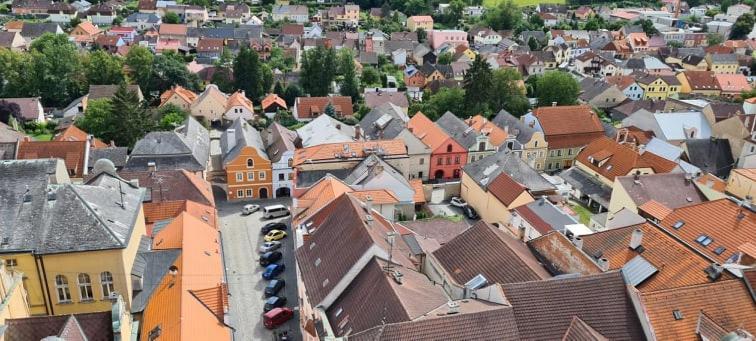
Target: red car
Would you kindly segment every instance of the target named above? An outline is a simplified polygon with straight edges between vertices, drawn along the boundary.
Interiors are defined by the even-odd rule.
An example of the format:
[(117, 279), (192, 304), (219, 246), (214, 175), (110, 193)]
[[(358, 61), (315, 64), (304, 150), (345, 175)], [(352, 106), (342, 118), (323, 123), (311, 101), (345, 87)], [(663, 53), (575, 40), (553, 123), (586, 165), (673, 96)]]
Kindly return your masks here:
[(283, 324), (289, 320), (294, 316), (294, 312), (291, 308), (285, 307), (278, 307), (280, 308), (275, 308), (269, 311), (264, 314), (264, 326), (269, 329), (274, 329)]

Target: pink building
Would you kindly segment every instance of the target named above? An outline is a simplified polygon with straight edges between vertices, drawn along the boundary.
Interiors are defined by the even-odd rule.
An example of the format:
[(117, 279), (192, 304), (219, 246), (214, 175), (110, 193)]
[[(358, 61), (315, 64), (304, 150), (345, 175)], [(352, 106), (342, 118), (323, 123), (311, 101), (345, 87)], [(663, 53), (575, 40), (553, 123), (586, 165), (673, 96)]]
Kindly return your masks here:
[(428, 32), (428, 38), (431, 44), (431, 47), (435, 50), (443, 44), (448, 42), (454, 47), (461, 45), (468, 46), (467, 35), (466, 31), (456, 30), (433, 30)]

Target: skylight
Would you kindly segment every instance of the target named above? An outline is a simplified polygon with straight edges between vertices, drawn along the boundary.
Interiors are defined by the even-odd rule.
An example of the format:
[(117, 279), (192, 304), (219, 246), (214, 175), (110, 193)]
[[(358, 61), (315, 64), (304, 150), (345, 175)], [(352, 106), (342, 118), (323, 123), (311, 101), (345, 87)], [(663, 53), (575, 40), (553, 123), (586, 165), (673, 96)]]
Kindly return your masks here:
[(695, 241), (698, 243), (704, 246), (706, 246), (710, 245), (713, 241), (714, 240), (710, 237), (704, 234), (701, 234)]
[(675, 223), (672, 227), (677, 230), (684, 226), (685, 222), (681, 220), (680, 220), (676, 222)]
[(718, 246), (720, 247), (717, 247), (714, 251), (715, 254), (720, 255), (726, 250), (726, 248), (722, 246)]

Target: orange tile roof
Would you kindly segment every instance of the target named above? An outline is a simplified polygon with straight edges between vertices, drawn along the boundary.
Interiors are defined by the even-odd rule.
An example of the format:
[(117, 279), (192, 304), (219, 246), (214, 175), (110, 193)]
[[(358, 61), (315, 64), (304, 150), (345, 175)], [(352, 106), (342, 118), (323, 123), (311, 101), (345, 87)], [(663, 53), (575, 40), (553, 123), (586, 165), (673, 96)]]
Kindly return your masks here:
[(188, 28), (187, 25), (181, 24), (166, 24), (164, 23), (159, 26), (159, 35), (176, 35), (180, 36), (182, 35), (186, 36)]
[(227, 300), (223, 283), (223, 270), (220, 252), (219, 234), (214, 228), (189, 214), (184, 212), (157, 234), (155, 239), (164, 241), (158, 245), (154, 245), (152, 249), (181, 249), (181, 254), (173, 265), (177, 267), (177, 274), (173, 275), (169, 274), (164, 277), (147, 304), (143, 314), (141, 338), (147, 340), (150, 331), (160, 326), (160, 340), (218, 340), (231, 338), (231, 328), (223, 323), (222, 316), (217, 315), (221, 308), (225, 310)]
[(500, 146), (504, 143), (508, 136), (508, 134), (502, 129), (481, 115), (476, 115), (466, 120), (466, 123), (476, 131), (483, 134), (488, 135), (490, 143), (496, 146)]
[[(53, 137), (53, 141), (87, 141), (88, 133), (80, 129), (74, 125), (70, 125), (65, 129), (57, 134)], [(108, 145), (99, 139), (95, 138), (93, 141), (93, 148), (104, 148), (108, 146)]]
[(425, 115), (421, 112), (417, 112), (410, 120), (408, 123), (408, 127), (413, 134), (434, 151), (452, 138)]
[(503, 171), (488, 185), (487, 189), (491, 194), (508, 207), (524, 192), (526, 191), (526, 187), (518, 183)]
[(296, 199), (296, 203), (294, 209), (294, 215), (295, 225), (304, 220), (344, 193), (353, 192), (352, 188), (342, 181), (330, 175), (328, 175), (313, 185), (305, 192)]
[(84, 176), (86, 141), (20, 141), (18, 149), (18, 159), (27, 159), (56, 158), (63, 159), (67, 170), (73, 174), (71, 177), (76, 178), (80, 178)]
[(631, 76), (627, 75), (618, 75), (614, 76), (611, 76), (606, 78), (606, 82), (612, 85), (616, 85), (620, 90), (623, 90), (635, 83), (635, 78)]
[(733, 92), (738, 93), (751, 90), (751, 86), (748, 82), (747, 78), (741, 74), (716, 74), (715, 76), (716, 80), (723, 92)]
[(101, 30), (96, 26), (90, 22), (88, 21), (83, 21), (77, 26), (86, 32), (87, 33), (91, 35), (97, 34), (101, 32)]
[(596, 138), (604, 136), (604, 130), (599, 118), (588, 105), (576, 105), (574, 106), (559, 106), (539, 107), (533, 111), (534, 116), (538, 119), (550, 148), (558, 148), (582, 146), (586, 145)]
[(385, 189), (380, 189), (376, 190), (370, 190), (356, 191), (351, 193), (361, 201), (366, 202), (368, 197), (370, 197), (373, 203), (378, 205), (398, 203), (400, 201), (393, 192), (393, 191)]
[(261, 103), (261, 107), (263, 110), (269, 107), (273, 104), (277, 104), (285, 109), (287, 108), (287, 105), (284, 99), (283, 99), (274, 93), (268, 95), (263, 99)]
[(182, 99), (189, 104), (193, 103), (197, 99), (198, 95), (195, 93), (181, 86), (175, 86), (170, 89), (164, 92), (160, 97), (161, 101), (160, 106), (164, 105), (174, 94), (178, 96)]
[(238, 91), (229, 96), (226, 105), (226, 111), (230, 110), (233, 106), (241, 106), (245, 108), (251, 112), (254, 112), (253, 102), (247, 98), (243, 92)]
[(413, 179), (409, 181), (414, 191), (413, 201), (417, 204), (420, 203), (425, 203), (426, 201), (423, 187), (422, 180), (420, 179)]
[[(391, 156), (406, 155), (407, 151), (404, 141), (400, 139), (395, 139), (391, 140), (357, 141), (351, 142), (322, 144), (296, 150), (293, 165), (295, 166), (315, 161), (356, 159), (354, 158), (362, 159), (370, 154), (364, 150), (369, 149), (375, 151), (382, 148), (383, 156)], [(337, 154), (342, 155), (338, 158), (334, 157)]]
[[(635, 169), (646, 168), (652, 169), (656, 173), (668, 173), (676, 168), (677, 164), (647, 151), (640, 155), (635, 149), (627, 145), (619, 143), (612, 139), (602, 136), (589, 143), (577, 156), (576, 161), (612, 181), (618, 176), (623, 176), (630, 175)], [(594, 162), (598, 162), (601, 166), (597, 166)]]
[[(723, 328), (729, 331), (742, 328), (752, 333), (756, 330), (756, 305), (744, 283), (739, 280), (729, 280), (680, 288), (663, 290), (641, 294), (641, 303), (645, 311), (656, 339), (661, 340), (698, 340), (696, 333), (699, 318), (699, 314), (703, 313)], [(675, 310), (682, 314), (682, 319), (675, 319)]]
[(217, 217), (216, 210), (212, 207), (191, 201), (183, 200), (165, 201), (157, 203), (153, 202), (143, 204), (145, 220), (148, 226), (147, 236), (152, 236), (152, 227), (155, 222), (168, 219), (172, 219), (180, 215), (181, 213), (186, 212), (198, 219), (205, 221), (213, 227), (217, 227)]
[(313, 118), (320, 114), (324, 113), (326, 108), (329, 104), (332, 105), (336, 113), (340, 113), (344, 116), (353, 116), (353, 105), (351, 97), (347, 96), (328, 96), (326, 97), (298, 97), (296, 100), (297, 114), (299, 118)]
[(668, 207), (661, 203), (654, 200), (650, 200), (645, 203), (639, 206), (638, 209), (648, 214), (652, 217), (659, 220), (663, 219), (672, 212), (672, 209)]
[[(676, 209), (663, 220), (660, 224), (664, 230), (681, 240), (708, 257), (720, 263), (724, 263), (733, 253), (737, 252), (739, 246), (748, 241), (752, 241), (756, 233), (756, 214), (749, 209), (740, 207), (737, 203), (729, 199), (719, 199)], [(704, 235), (708, 236), (713, 241), (705, 246), (695, 240)], [(677, 229), (672, 226), (679, 221), (685, 222), (683, 226)], [(724, 248), (720, 255), (714, 252), (720, 247)]]
[[(643, 292), (701, 284), (711, 283), (704, 269), (711, 265), (710, 261), (695, 252), (649, 223), (638, 226), (631, 226), (603, 231), (588, 235), (580, 236), (583, 240), (583, 249), (589, 256), (601, 253), (601, 257), (608, 260), (610, 269), (620, 269), (633, 258), (640, 255), (660, 271), (638, 285), (637, 288)], [(634, 229), (639, 229), (644, 232), (641, 242), (644, 251), (640, 252), (629, 248), (629, 243)], [(721, 280), (735, 278), (728, 273), (723, 273)]]
[(709, 183), (711, 183), (711, 189), (712, 189), (718, 192), (724, 193), (727, 183), (723, 180), (709, 173), (704, 173), (703, 175), (696, 179), (696, 182), (703, 186), (709, 186)]

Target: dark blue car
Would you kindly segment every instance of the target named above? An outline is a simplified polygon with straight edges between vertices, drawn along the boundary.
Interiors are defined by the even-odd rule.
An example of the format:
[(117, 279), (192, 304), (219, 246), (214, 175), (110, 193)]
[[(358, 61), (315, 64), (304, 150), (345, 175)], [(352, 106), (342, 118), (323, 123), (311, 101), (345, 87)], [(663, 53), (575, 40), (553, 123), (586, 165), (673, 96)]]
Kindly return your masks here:
[(285, 270), (285, 265), (283, 264), (269, 264), (265, 269), (262, 276), (264, 280), (269, 280), (275, 278)]

